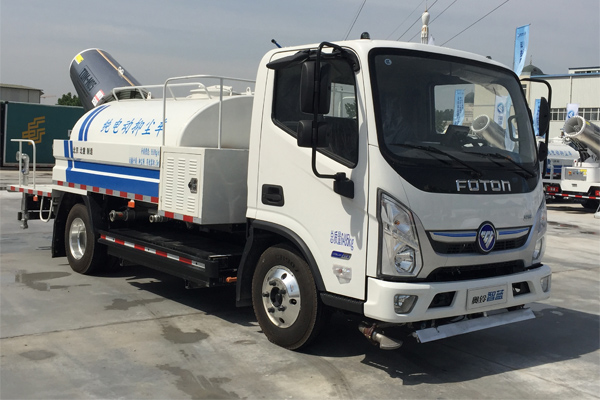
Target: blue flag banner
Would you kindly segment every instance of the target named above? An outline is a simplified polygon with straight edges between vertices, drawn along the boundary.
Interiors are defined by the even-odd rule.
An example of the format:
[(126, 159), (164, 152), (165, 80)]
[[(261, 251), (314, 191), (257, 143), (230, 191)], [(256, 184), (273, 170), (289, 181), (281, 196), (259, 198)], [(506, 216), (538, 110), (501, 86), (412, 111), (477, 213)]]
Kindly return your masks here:
[(566, 109), (567, 113), (566, 114), (566, 118), (567, 120), (572, 117), (578, 115), (578, 112), (579, 104), (572, 103), (568, 103)]
[(533, 116), (533, 122), (535, 134), (537, 136), (539, 136), (539, 121), (540, 103), (541, 99), (536, 99), (535, 102)]
[(464, 90), (460, 89), (455, 91), (455, 101), (454, 108), (453, 125), (462, 125), (464, 118)]
[(514, 66), (513, 71), (519, 76), (523, 69), (525, 62), (529, 38), (529, 25), (525, 25), (517, 28), (515, 38), (514, 61)]
[(509, 100), (509, 96), (496, 96), (495, 101), (494, 116), (494, 120), (500, 127), (504, 128), (507, 114), (507, 104)]

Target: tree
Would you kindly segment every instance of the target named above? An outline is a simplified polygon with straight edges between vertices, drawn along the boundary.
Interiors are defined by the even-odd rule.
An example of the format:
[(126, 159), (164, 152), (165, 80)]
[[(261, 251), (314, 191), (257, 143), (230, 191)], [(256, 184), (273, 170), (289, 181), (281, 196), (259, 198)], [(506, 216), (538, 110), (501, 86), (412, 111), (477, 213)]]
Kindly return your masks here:
[(436, 131), (440, 133), (444, 132), (448, 124), (452, 122), (454, 113), (454, 109), (448, 109), (444, 110), (435, 110), (435, 123)]
[(71, 92), (66, 93), (68, 94), (63, 94), (61, 98), (58, 99), (57, 104), (57, 105), (72, 106), (82, 106), (82, 104), (80, 100), (77, 95), (72, 95)]

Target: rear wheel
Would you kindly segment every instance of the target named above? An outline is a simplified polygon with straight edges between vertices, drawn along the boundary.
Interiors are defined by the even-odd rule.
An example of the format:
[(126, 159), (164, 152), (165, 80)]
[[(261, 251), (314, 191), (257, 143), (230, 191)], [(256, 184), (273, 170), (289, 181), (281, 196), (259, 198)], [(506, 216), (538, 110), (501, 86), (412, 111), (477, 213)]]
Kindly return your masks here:
[(252, 297), (255, 314), (260, 326), (267, 337), (271, 342), (287, 349), (296, 350), (308, 345), (318, 334), (324, 320), (323, 305), (318, 295), (313, 275), (306, 261), (291, 248), (284, 245), (278, 245), (268, 249), (262, 254), (254, 274), (252, 284)]
[(72, 269), (76, 272), (83, 274), (92, 274), (97, 272), (103, 268), (106, 264), (107, 260), (106, 248), (97, 242), (86, 206), (82, 204), (75, 204), (69, 213), (66, 224), (65, 235), (65, 249), (68, 261)]
[(600, 204), (600, 200), (586, 199), (584, 201), (583, 199), (582, 206), (586, 209), (592, 211), (597, 211)]

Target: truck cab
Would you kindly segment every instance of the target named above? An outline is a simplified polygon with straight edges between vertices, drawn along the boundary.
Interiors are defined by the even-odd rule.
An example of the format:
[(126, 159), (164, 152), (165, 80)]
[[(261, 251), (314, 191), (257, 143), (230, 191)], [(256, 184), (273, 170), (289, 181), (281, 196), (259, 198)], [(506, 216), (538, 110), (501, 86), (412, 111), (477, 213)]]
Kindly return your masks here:
[[(548, 298), (550, 269), (540, 263), (545, 247), (546, 213), (540, 173), (540, 164), (530, 116), (517, 78), (510, 70), (488, 59), (461, 52), (424, 45), (363, 40), (334, 45), (273, 50), (263, 58), (258, 75), (251, 137), (248, 179), (248, 220), (257, 230), (276, 231), (291, 238), (312, 270), (323, 302), (361, 313), (372, 320), (403, 324), (485, 312), (500, 308), (518, 308), (523, 304)], [(328, 83), (315, 96), (330, 102), (314, 119), (310, 109), (302, 112), (304, 63), (316, 61), (318, 50), (322, 50), (320, 68), (327, 68)], [(279, 312), (270, 300), (264, 301), (266, 319), (279, 326), (288, 327), (289, 308)], [(342, 174), (354, 185), (351, 195), (336, 192), (334, 177)], [(464, 94), (465, 115), (461, 121), (454, 119), (457, 90)], [(309, 149), (303, 147), (307, 121), (313, 122), (314, 139)], [(494, 117), (500, 107), (505, 107), (504, 121), (495, 122)], [(287, 267), (273, 274), (290, 272)]]

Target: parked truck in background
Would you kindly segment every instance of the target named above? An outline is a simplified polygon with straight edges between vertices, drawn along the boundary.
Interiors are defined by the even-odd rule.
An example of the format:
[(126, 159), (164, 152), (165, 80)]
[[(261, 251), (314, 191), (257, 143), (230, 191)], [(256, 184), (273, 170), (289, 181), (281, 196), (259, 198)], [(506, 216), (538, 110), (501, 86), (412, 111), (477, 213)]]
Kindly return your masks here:
[[(24, 193), (21, 219), (54, 218), (52, 257), (66, 256), (72, 269), (83, 274), (98, 274), (126, 260), (173, 274), (195, 287), (235, 286), (238, 306), (252, 305), (261, 328), (271, 342), (289, 349), (301, 349), (316, 337), (329, 308), (357, 314), (364, 320), (358, 329), (383, 348), (398, 348), (401, 342), (383, 335), (382, 327), (401, 324), (413, 330), (416, 339), (423, 342), (535, 317), (524, 305), (550, 297), (551, 269), (542, 263), (547, 223), (541, 169), (545, 146), (538, 153), (530, 114), (517, 76), (502, 64), (469, 53), (427, 45), (366, 39), (274, 49), (262, 57), (255, 82), (218, 77), (201, 76), (170, 79), (164, 85), (113, 89), (111, 96), (97, 95), (92, 82), (86, 82), (95, 106), (75, 124), (70, 139), (54, 141), (53, 184), (45, 187), (20, 184), (10, 188)], [(444, 110), (453, 109), (456, 89), (474, 94), (473, 112), (478, 124), (440, 120)], [(492, 122), (496, 96), (505, 96), (511, 103), (504, 127)], [(213, 87), (196, 82), (184, 97), (174, 91), (196, 79), (217, 82)], [(240, 81), (251, 88), (235, 90)], [(85, 62), (83, 52), (72, 63)]]
[[(560, 165), (560, 176), (556, 179), (547, 181), (546, 191), (548, 195), (562, 198), (579, 199), (582, 203), (583, 207), (592, 211), (596, 211), (596, 215), (600, 216), (600, 127), (586, 120), (580, 116), (573, 116), (566, 121), (563, 130), (562, 147), (569, 146), (573, 155), (569, 163), (561, 162), (555, 159), (554, 164)], [(553, 146), (549, 144), (549, 161), (557, 157), (552, 153)]]

